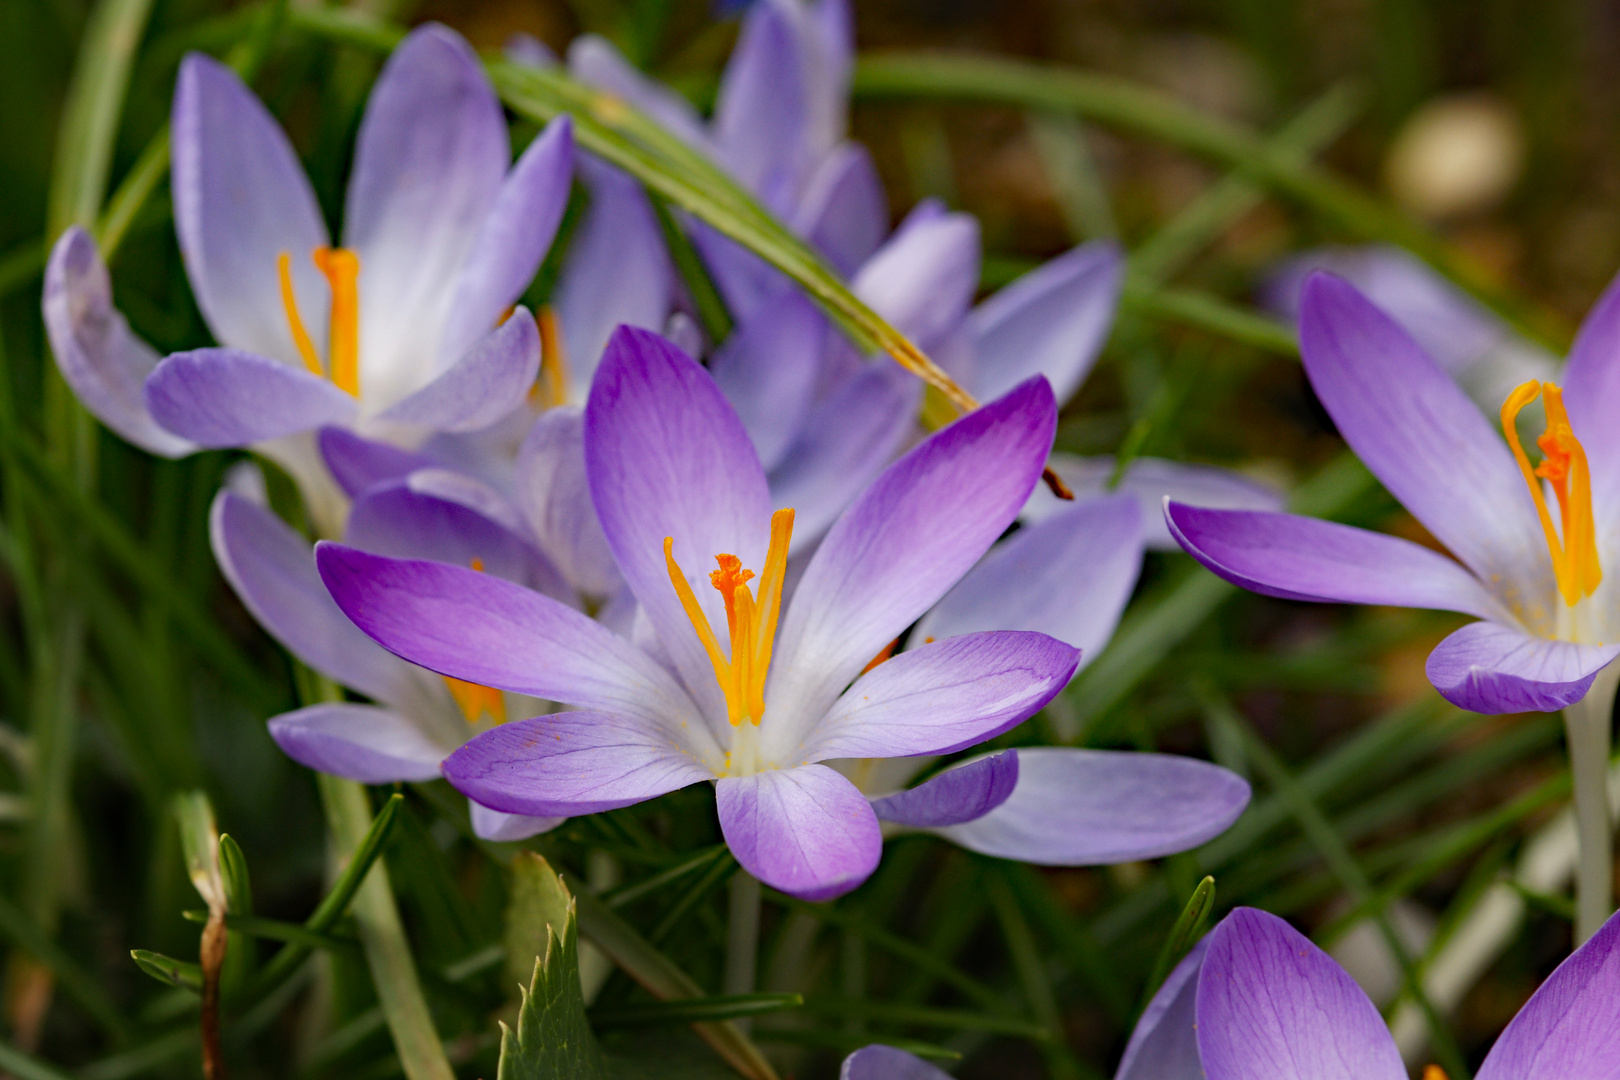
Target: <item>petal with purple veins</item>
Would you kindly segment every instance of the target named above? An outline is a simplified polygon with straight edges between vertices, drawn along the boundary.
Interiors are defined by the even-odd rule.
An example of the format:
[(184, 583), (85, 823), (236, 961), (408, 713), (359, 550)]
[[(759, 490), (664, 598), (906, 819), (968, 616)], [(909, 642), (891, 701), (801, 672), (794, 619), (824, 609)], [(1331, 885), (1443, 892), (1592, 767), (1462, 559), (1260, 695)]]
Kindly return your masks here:
[(342, 427), (323, 427), (317, 434), (317, 445), (323, 461), (333, 477), (348, 496), (356, 497), (375, 484), (402, 479), (416, 470), (437, 467), (439, 463), (427, 455), (402, 449), (392, 444), (368, 439)]
[(795, 291), (785, 291), (768, 301), (762, 309), (735, 329), (709, 359), (708, 370), (745, 426), (757, 450), (763, 467), (769, 470), (782, 461), (795, 435), (799, 434), (812, 403), (820, 371), (823, 337), (829, 331), (824, 317), (805, 296)]
[(1003, 804), (1013, 792), (1018, 780), (1018, 751), (1008, 750), (953, 767), (910, 789), (872, 801), (873, 808), (880, 820), (902, 825), (923, 828), (955, 825), (981, 817)]
[(824, 765), (812, 764), (792, 768), (774, 769), (747, 776), (722, 776), (716, 787), (717, 810), (725, 840), (743, 869), (766, 885), (807, 901), (829, 900), (856, 888), (876, 869), (883, 844), (878, 821), (867, 799), (844, 777)]
[(540, 337), (533, 318), (526, 308), (519, 307), (503, 324), (474, 343), (458, 361), (427, 384), (372, 419), (371, 424), (384, 428), (391, 426), (447, 432), (468, 432), (490, 427), (522, 404), (535, 379), (540, 365)]
[(1475, 622), (1450, 634), (1431, 652), (1426, 665), (1427, 676), (1443, 697), (1459, 707), (1487, 715), (1528, 711), (1556, 711), (1584, 697), (1598, 671), (1620, 654), (1620, 644), (1584, 645), (1530, 635), (1518, 628), (1489, 622)]
[(978, 221), (967, 214), (934, 212), (924, 203), (859, 270), (851, 282), (851, 290), (902, 333), (926, 347), (953, 328), (966, 314), (979, 281), (980, 241)]
[(172, 433), (206, 448), (241, 447), (330, 425), (348, 424), (357, 412), (357, 400), (321, 377), (256, 354), (223, 348), (206, 348), (170, 355), (159, 363), (144, 385), (145, 403), (153, 418)]
[(415, 722), (398, 712), (372, 706), (328, 702), (277, 716), (268, 721), (271, 737), (290, 758), (313, 770), (369, 784), (435, 780), (439, 777), (440, 763), (457, 746), (456, 742), (434, 737)]
[(1205, 1075), (1198, 1054), (1195, 1021), (1195, 1011), (1198, 977), (1208, 944), (1207, 937), (1197, 943), (1171, 972), (1144, 1010), (1133, 1031), (1115, 1075), (1115, 1080), (1204, 1080)]
[(566, 578), (578, 591), (599, 599), (613, 596), (624, 584), (592, 505), (584, 458), (583, 413), (579, 407), (565, 406), (549, 409), (535, 421), (520, 448), (515, 473), (514, 498), (536, 540)]
[(482, 839), (499, 842), (515, 842), (548, 832), (566, 821), (567, 817), (538, 817), (506, 813), (483, 806), (469, 799), (469, 811), (474, 834)]

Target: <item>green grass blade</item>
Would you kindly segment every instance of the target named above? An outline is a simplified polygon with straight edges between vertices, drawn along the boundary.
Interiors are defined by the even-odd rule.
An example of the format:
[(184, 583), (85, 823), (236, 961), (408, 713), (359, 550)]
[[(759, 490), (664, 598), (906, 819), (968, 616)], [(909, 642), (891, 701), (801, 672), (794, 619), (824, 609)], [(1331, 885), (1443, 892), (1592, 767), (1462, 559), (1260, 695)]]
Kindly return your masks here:
[(761, 1015), (798, 1007), (805, 1003), (802, 995), (795, 993), (751, 993), (727, 995), (713, 995), (699, 998), (620, 1008), (595, 1010), (589, 1014), (593, 1026), (602, 1030), (720, 1021)]

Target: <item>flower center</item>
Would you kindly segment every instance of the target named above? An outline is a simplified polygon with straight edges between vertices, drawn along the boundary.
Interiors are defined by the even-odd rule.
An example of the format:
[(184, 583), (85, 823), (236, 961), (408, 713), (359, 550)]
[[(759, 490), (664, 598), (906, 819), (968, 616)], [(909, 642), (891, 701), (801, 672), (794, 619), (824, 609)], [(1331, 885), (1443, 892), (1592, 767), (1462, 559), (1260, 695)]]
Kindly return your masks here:
[[(496, 724), (504, 724), (507, 719), (505, 700), (501, 691), (495, 688), (447, 676), (441, 676), (468, 724), (477, 724), (486, 713)], [(470, 564), (472, 569), (481, 573), (484, 569), (483, 560), (474, 557)]]
[(281, 251), (277, 260), (282, 300), (294, 342), (307, 368), (312, 374), (329, 377), (336, 386), (353, 396), (359, 396), (358, 299), (357, 281), (359, 270), (358, 256), (348, 249), (320, 247), (313, 251), (312, 258), (317, 268), (327, 279), (331, 293), (329, 333), (330, 370), (324, 372), (315, 346), (299, 314), (292, 280), (289, 253)]
[(736, 727), (746, 718), (758, 726), (764, 713), (764, 684), (768, 672), (781, 603), (788, 550), (795, 512), (790, 508), (776, 511), (772, 516), (770, 540), (765, 565), (759, 580), (757, 597), (746, 584), (755, 577), (734, 554), (717, 554), (718, 569), (710, 574), (710, 582), (722, 595), (727, 616), (731, 656), (723, 656), (714, 632), (672, 553), (672, 537), (664, 539), (664, 553), (669, 576), (683, 607), (707, 653), (726, 701), (729, 722)]
[[(1512, 391), (1501, 408), (1502, 428), (1534, 501), (1543, 528), (1560, 594), (1571, 608), (1585, 595), (1593, 594), (1603, 577), (1595, 540), (1590, 474), (1584, 448), (1572, 431), (1562, 399), (1562, 391), (1557, 385), (1530, 380)], [(1545, 457), (1533, 470), (1514, 426), (1518, 413), (1539, 396), (1543, 398), (1547, 427), (1537, 442)], [(1560, 528), (1556, 531), (1543, 493), (1542, 479), (1552, 487), (1560, 508)]]

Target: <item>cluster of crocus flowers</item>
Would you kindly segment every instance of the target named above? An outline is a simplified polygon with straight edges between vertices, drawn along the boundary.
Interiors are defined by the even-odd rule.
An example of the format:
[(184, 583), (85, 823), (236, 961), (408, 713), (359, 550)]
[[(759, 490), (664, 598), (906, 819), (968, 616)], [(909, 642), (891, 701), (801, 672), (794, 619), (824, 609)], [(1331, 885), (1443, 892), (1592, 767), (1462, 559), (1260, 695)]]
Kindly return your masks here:
[[(1620, 608), (1604, 568), (1620, 565), (1620, 429), (1611, 420), (1620, 403), (1620, 289), (1611, 286), (1581, 330), (1560, 385), (1530, 381), (1511, 391), (1497, 416), (1488, 419), (1408, 334), (1345, 281), (1318, 273), (1304, 287), (1300, 313), (1301, 353), (1313, 388), (1352, 450), (1454, 559), (1404, 539), (1296, 516), (1200, 508), (1168, 501), (1164, 513), (1178, 542), (1214, 572), (1251, 590), (1287, 598), (1454, 610), (1480, 619), (1450, 634), (1429, 656), (1427, 674), (1444, 697), (1463, 708), (1488, 713), (1559, 709), (1583, 698), (1598, 672), (1620, 654)], [(1539, 395), (1547, 418), (1534, 464), (1518, 433), (1519, 412)]]

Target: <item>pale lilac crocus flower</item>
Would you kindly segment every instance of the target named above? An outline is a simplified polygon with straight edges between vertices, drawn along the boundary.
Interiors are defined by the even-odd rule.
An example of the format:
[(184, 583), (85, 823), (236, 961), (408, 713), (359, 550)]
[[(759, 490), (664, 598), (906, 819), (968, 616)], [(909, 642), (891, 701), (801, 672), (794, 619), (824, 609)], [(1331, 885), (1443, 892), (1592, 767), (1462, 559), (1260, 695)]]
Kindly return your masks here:
[[(217, 496), (210, 514), (210, 538), (217, 563), (239, 598), (264, 629), (298, 659), (321, 674), (372, 699), (374, 704), (335, 702), (316, 704), (269, 719), (270, 734), (288, 756), (309, 768), (369, 784), (438, 779), (442, 761), (470, 739), (510, 717), (539, 711), (541, 702), (446, 678), (392, 655), (358, 630), (334, 603), (319, 577), (311, 544), (252, 496), (228, 489)], [(463, 477), (423, 470), (406, 480), (374, 487), (354, 503), (344, 539), (357, 547), (390, 555), (437, 559), (480, 570), (573, 603), (572, 594), (541, 553), (487, 516), (491, 506)], [(562, 817), (505, 814), (472, 802), (469, 807), (475, 833), (489, 840), (517, 840), (554, 827)]]
[[(1336, 962), (1282, 919), (1254, 908), (1237, 908), (1173, 970), (1138, 1021), (1114, 1080), (1406, 1080), (1409, 1072), (1375, 1005)], [(1615, 1080), (1620, 1077), (1620, 916), (1615, 916), (1553, 972), (1505, 1027), (1480, 1068), (1475, 1080)], [(841, 1080), (941, 1080), (947, 1074), (893, 1047), (869, 1046), (846, 1058)], [(1425, 1080), (1444, 1080), (1444, 1073), (1432, 1065), (1423, 1073)]]
[[(1306, 282), (1301, 307), (1301, 352), (1313, 388), (1352, 451), (1455, 559), (1399, 538), (1293, 515), (1202, 509), (1167, 501), (1166, 519), (1180, 544), (1218, 575), (1254, 591), (1293, 599), (1453, 610), (1479, 619), (1450, 634), (1428, 657), (1427, 675), (1443, 696), (1460, 707), (1484, 713), (1557, 710), (1583, 698), (1599, 670), (1620, 654), (1620, 610), (1613, 571), (1620, 560), (1620, 426), (1612, 422), (1620, 403), (1620, 287), (1612, 285), (1584, 324), (1567, 365), (1564, 388), (1530, 381), (1513, 391), (1497, 416), (1487, 420), (1446, 373), (1405, 331), (1345, 281), (1319, 273)], [(1517, 431), (1517, 412), (1539, 395), (1545, 403), (1549, 428), (1538, 441), (1544, 460), (1535, 470)]]
[(514, 164), (501, 107), (474, 53), (458, 35), (430, 24), (409, 35), (390, 57), (372, 92), (361, 123), (346, 203), (342, 247), (332, 247), (315, 195), (287, 138), (268, 111), (230, 69), (199, 53), (183, 60), (173, 103), (173, 184), (177, 233), (193, 293), (219, 346), (176, 354), (161, 362), (144, 386), (147, 409), (163, 429), (202, 447), (258, 446), (292, 468), (327, 529), (334, 525), (308, 433), (327, 425), (345, 426), (410, 447), (437, 432), (476, 431), (507, 415), (534, 383), (541, 355), (533, 317), (513, 307), (551, 243), (568, 196), (573, 144), (567, 118), (552, 123)]
[[(446, 778), (476, 801), (503, 811), (538, 816), (581, 814), (630, 805), (694, 783), (714, 782), (722, 831), (742, 866), (764, 883), (808, 899), (840, 895), (870, 876), (882, 850), (878, 820), (866, 798), (826, 760), (954, 752), (992, 737), (1034, 714), (1067, 681), (1078, 659), (1074, 648), (1035, 632), (952, 636), (861, 673), (871, 658), (946, 592), (1011, 522), (1039, 477), (1055, 424), (1055, 406), (1044, 380), (1032, 380), (938, 433), (887, 469), (830, 529), (788, 599), (783, 593), (792, 512), (772, 510), (763, 469), (737, 416), (702, 367), (654, 334), (622, 328), (607, 350), (586, 409), (584, 443), (590, 492), (604, 536), (641, 613), (629, 641), (563, 604), (494, 577), (439, 563), (391, 560), (330, 543), (318, 547), (318, 564), (333, 597), (355, 623), (392, 651), (455, 678), (566, 703), (581, 710), (508, 723), (476, 739), (444, 763)], [(713, 556), (721, 568), (706, 576), (701, 564)]]

